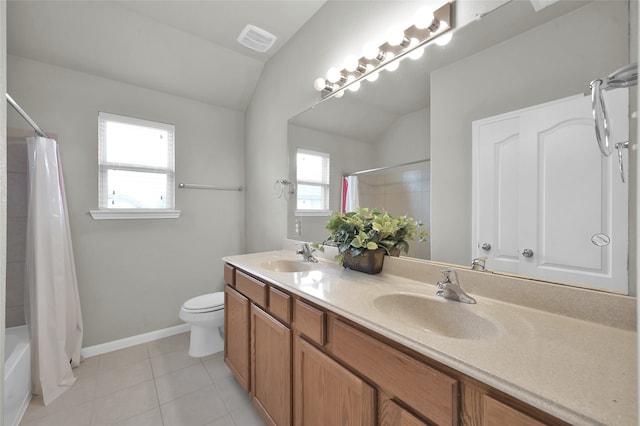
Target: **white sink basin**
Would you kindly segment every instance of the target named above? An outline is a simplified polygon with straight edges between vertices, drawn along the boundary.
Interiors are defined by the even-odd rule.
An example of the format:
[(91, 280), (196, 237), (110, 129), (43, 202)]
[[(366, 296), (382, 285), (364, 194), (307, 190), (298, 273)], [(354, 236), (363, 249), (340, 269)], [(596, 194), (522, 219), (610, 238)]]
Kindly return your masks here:
[(291, 273), (300, 272), (310, 271), (312, 268), (312, 263), (300, 261), (288, 260), (269, 260), (261, 263), (261, 267), (268, 270), (276, 272), (287, 272)]
[(459, 339), (478, 340), (490, 339), (498, 337), (500, 333), (500, 328), (493, 320), (474, 312), (474, 306), (459, 302), (446, 300), (438, 297), (431, 297), (405, 293), (395, 293), (377, 297), (373, 302), (374, 307), (379, 311), (388, 315), (390, 319), (400, 322), (404, 326), (419, 328), (438, 335)]

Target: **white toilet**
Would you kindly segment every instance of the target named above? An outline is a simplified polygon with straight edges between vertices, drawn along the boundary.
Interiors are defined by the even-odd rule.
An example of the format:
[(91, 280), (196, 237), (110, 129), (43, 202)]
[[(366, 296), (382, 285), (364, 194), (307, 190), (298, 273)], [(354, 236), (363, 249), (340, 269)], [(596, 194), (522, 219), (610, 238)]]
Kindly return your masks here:
[(186, 301), (182, 306), (178, 317), (191, 326), (189, 355), (193, 357), (203, 357), (224, 350), (224, 292), (216, 292), (195, 297)]

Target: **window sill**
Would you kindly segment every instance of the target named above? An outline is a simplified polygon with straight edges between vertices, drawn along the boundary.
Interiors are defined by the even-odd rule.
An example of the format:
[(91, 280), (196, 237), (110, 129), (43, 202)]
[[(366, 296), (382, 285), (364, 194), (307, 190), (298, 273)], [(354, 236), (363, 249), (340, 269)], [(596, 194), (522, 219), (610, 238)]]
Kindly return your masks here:
[(294, 216), (298, 217), (307, 216), (330, 216), (334, 213), (330, 210), (296, 210), (294, 214)]
[(89, 213), (94, 220), (132, 219), (174, 219), (179, 218), (181, 212), (180, 210), (166, 209), (103, 209), (99, 210), (91, 210)]

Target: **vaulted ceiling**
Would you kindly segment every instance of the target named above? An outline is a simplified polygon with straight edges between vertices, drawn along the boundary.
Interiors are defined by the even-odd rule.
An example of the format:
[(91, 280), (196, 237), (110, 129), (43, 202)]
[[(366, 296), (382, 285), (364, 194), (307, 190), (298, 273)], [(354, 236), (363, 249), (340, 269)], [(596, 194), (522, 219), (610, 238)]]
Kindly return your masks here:
[[(43, 1), (9, 1), (7, 5), (7, 52), (11, 54), (152, 89), (240, 111), (246, 110), (265, 63), (324, 4), (325, 0), (253, 1), (195, 1), (183, 0), (161, 1), (68, 1), (47, 0)], [(277, 37), (274, 45), (267, 53), (259, 53), (239, 44), (236, 39), (247, 23), (263, 28)]]

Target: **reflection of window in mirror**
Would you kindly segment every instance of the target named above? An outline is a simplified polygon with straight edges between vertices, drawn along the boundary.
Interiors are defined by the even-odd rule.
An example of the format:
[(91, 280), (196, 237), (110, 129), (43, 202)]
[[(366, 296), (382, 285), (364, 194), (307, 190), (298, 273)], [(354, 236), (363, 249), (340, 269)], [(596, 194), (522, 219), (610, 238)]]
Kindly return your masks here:
[(296, 157), (297, 201), (297, 213), (323, 213), (329, 211), (330, 174), (330, 155), (327, 153), (298, 149)]

